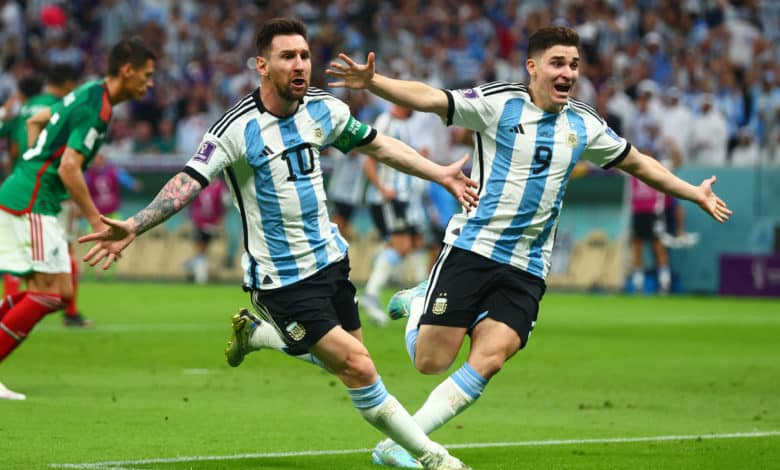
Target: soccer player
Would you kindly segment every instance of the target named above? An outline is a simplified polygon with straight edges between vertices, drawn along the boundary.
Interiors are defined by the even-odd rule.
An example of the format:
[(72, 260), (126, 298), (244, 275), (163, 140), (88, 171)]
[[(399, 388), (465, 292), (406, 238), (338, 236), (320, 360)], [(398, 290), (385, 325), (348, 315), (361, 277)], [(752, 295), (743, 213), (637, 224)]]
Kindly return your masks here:
[[(13, 172), (0, 187), (0, 272), (11, 273), (24, 277), (28, 289), (0, 303), (0, 361), (4, 360), (29, 334), (35, 325), (47, 314), (64, 308), (73, 293), (66, 235), (57, 218), (62, 200), (71, 197), (96, 233), (102, 231), (104, 226), (99, 213), (89, 195), (82, 171), (96, 154), (105, 137), (113, 106), (126, 100), (142, 98), (151, 85), (156, 57), (139, 39), (121, 41), (110, 50), (108, 58), (108, 74), (104, 79), (86, 83), (50, 107), (40, 111), (27, 120), (31, 146), (21, 155)], [(6, 396), (0, 395), (6, 398), (24, 398), (21, 394)]]
[[(495, 82), (460, 90), (440, 90), (419, 82), (395, 80), (374, 72), (374, 53), (369, 53), (366, 64), (358, 64), (342, 53), (326, 73), (338, 80), (330, 85), (366, 89), (383, 98), (406, 107), (438, 114), (445, 122), (473, 130), (476, 136), (472, 177), (479, 181), (480, 202), (477, 211), (457, 213), (450, 221), (445, 237), (445, 246), (431, 272), (426, 289), (419, 288), (400, 292), (391, 301), (390, 310), (410, 313), (406, 330), (406, 346), (416, 368), (424, 374), (441, 374), (448, 370), (456, 357), (467, 333), (471, 338), (467, 362), (436, 387), (414, 417), (425, 433), (432, 432), (474, 403), (506, 361), (527, 345), (545, 288), (555, 230), (568, 177), (578, 160), (585, 159), (606, 168), (617, 167), (662, 192), (694, 202), (719, 222), (727, 220), (732, 211), (713, 192), (714, 175), (696, 187), (676, 177), (653, 158), (642, 153), (610, 129), (592, 107), (570, 97), (579, 75), (580, 43), (576, 31), (565, 27), (545, 27), (529, 36), (526, 65), (530, 84)], [(388, 442), (382, 441), (375, 450), (380, 457)]]
[[(43, 87), (43, 78), (36, 74), (32, 74), (19, 80), (17, 93), (6, 101), (0, 111), (0, 138), (7, 140), (7, 160), (3, 160), (4, 173), (10, 175), (19, 155), (21, 145), (27, 147), (26, 119), (33, 113), (29, 112), (30, 108), (26, 104), (40, 94)], [(14, 295), (19, 291), (21, 279), (10, 274), (3, 274), (3, 300)], [(20, 110), (14, 114), (14, 108), (18, 106)]]
[[(30, 143), (27, 126), (27, 120), (37, 113), (52, 106), (78, 86), (79, 74), (75, 68), (67, 64), (54, 64), (47, 70), (46, 85), (43, 93), (37, 94), (25, 102), (14, 120), (12, 140), (12, 155), (14, 162), (18, 161), (18, 157), (26, 151)], [(83, 327), (91, 326), (92, 322), (86, 319), (77, 309), (76, 302), (79, 279), (77, 265), (74, 260), (72, 242), (75, 231), (75, 226), (71, 208), (71, 201), (64, 200), (58, 218), (65, 231), (68, 241), (68, 248), (70, 256), (71, 278), (73, 285), (73, 294), (64, 309), (63, 322), (64, 326)], [(4, 299), (9, 295), (7, 291)]]
[(104, 231), (82, 237), (80, 241), (97, 241), (84, 257), (93, 266), (102, 261), (106, 269), (135, 238), (182, 209), (223, 170), (244, 226), (244, 287), (261, 319), (243, 309), (233, 317), (233, 333), (226, 352), (229, 365), (238, 366), (250, 351), (269, 345), (309, 359), (337, 375), (347, 388), (354, 406), (369, 423), (395, 440), (430, 469), (468, 468), (424, 434), (401, 404), (386, 389), (362, 340), (354, 287), (350, 281), (346, 242), (329, 220), (319, 157), (321, 149), (333, 145), (344, 153), (358, 147), (363, 152), (404, 171), (436, 181), (447, 187), (466, 208), (476, 204), (475, 182), (465, 177), (460, 169), (466, 158), (444, 168), (425, 159), (404, 143), (381, 134), (352, 117), (346, 104), (321, 90), (308, 86), (311, 78), (311, 57), (305, 25), (297, 19), (277, 18), (262, 23), (256, 37), (256, 68), (262, 85), (235, 105), (207, 130), (195, 154), (182, 171), (170, 179), (149, 206), (124, 221), (101, 218), (110, 227)]
[[(381, 291), (393, 272), (413, 249), (415, 228), (410, 222), (408, 216), (410, 208), (410, 196), (412, 192), (412, 176), (401, 172), (389, 166), (380, 164), (372, 158), (367, 158), (364, 163), (364, 169), (367, 179), (371, 184), (366, 191), (366, 197), (374, 224), (385, 244), (375, 259), (360, 302), (370, 320), (379, 326), (385, 326), (388, 319), (378, 298)], [(374, 128), (388, 136), (409, 143), (413, 132), (410, 119), (413, 110), (394, 105), (389, 110), (379, 115), (374, 124)]]

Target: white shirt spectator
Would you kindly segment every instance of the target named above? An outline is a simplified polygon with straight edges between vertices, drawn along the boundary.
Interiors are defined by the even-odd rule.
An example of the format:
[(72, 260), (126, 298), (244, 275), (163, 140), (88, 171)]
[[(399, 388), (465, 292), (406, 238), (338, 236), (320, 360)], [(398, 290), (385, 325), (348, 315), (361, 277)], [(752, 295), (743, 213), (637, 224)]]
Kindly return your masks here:
[(738, 142), (731, 152), (731, 165), (735, 167), (750, 167), (760, 165), (760, 149), (753, 133), (749, 128), (742, 128), (738, 134)]
[(694, 119), (694, 114), (682, 101), (678, 88), (672, 87), (665, 94), (660, 122), (662, 135), (673, 140), (682, 154), (684, 159), (688, 159), (691, 148), (691, 124)]
[(727, 124), (726, 119), (715, 106), (715, 98), (709, 94), (704, 94), (701, 99), (702, 108), (700, 115), (695, 118), (692, 124), (692, 141), (691, 162), (698, 165), (721, 166), (726, 165), (728, 143)]

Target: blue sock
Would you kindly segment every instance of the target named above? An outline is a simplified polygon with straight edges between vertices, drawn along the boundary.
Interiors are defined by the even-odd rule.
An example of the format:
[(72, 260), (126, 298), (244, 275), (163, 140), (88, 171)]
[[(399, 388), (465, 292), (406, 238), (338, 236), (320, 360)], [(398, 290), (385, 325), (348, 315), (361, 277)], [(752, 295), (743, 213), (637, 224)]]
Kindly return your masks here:
[(378, 377), (375, 383), (366, 387), (347, 390), (355, 407), (360, 410), (373, 408), (384, 402), (388, 398), (388, 393), (380, 377)]
[(472, 368), (468, 363), (464, 363), (462, 367), (456, 371), (451, 376), (452, 380), (468, 395), (473, 399), (477, 399), (482, 393), (488, 382), (488, 380), (483, 377)]

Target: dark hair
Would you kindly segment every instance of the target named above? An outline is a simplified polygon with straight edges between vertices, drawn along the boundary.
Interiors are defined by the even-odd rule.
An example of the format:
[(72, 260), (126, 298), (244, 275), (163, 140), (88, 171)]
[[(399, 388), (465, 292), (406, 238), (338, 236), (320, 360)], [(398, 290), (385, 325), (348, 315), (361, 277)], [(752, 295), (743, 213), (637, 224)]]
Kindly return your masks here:
[(305, 24), (297, 18), (274, 18), (265, 22), (261, 25), (256, 37), (256, 47), (258, 55), (263, 55), (270, 46), (274, 38), (279, 35), (299, 35), (307, 40), (307, 30)]
[(121, 67), (126, 64), (130, 64), (135, 68), (141, 68), (149, 59), (156, 61), (158, 57), (138, 38), (130, 38), (132, 39), (122, 40), (111, 48), (108, 58), (108, 74), (112, 76), (117, 76)]
[(527, 57), (530, 58), (556, 45), (573, 46), (579, 50), (580, 46), (580, 41), (578, 33), (571, 28), (559, 26), (551, 26), (542, 28), (533, 33), (529, 38), (527, 49)]
[(47, 74), (47, 82), (56, 86), (61, 86), (69, 81), (78, 82), (81, 74), (79, 70), (72, 65), (64, 63), (56, 63), (48, 67)]
[(37, 74), (33, 74), (24, 77), (20, 79), (18, 83), (18, 87), (20, 91), (25, 97), (29, 98), (36, 95), (40, 94), (42, 90), (43, 86), (43, 80), (41, 76)]

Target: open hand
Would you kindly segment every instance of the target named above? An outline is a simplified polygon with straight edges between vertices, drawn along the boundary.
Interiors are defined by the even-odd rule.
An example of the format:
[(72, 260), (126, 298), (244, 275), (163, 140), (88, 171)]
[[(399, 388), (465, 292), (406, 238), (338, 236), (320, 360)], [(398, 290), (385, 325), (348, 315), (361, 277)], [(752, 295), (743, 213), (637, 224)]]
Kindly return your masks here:
[(458, 201), (466, 210), (467, 212), (476, 207), (479, 199), (478, 192), (474, 189), (479, 187), (477, 182), (469, 178), (462, 172), (462, 168), (471, 157), (467, 153), (463, 158), (445, 167), (445, 172), (439, 183), (443, 185)]
[(328, 85), (332, 87), (343, 87), (355, 89), (367, 89), (374, 76), (375, 70), (375, 54), (371, 51), (367, 57), (366, 64), (358, 64), (344, 53), (340, 53), (338, 57), (345, 63), (335, 62), (331, 62), (330, 67), (324, 73), (341, 81), (329, 82)]
[(700, 193), (700, 197), (697, 201), (698, 205), (706, 212), (712, 216), (717, 221), (722, 223), (726, 221), (733, 212), (727, 207), (726, 203), (713, 192), (712, 186), (716, 181), (717, 177), (713, 176), (710, 178), (706, 179), (699, 185), (698, 189)]
[(120, 258), (122, 250), (132, 242), (135, 238), (135, 225), (131, 219), (124, 221), (115, 220), (101, 215), (100, 219), (108, 227), (104, 230), (83, 236), (78, 239), (79, 244), (91, 241), (97, 241), (94, 245), (83, 258), (83, 261), (88, 262), (90, 266), (94, 266), (103, 259), (105, 259), (102, 269), (108, 269), (114, 261)]

